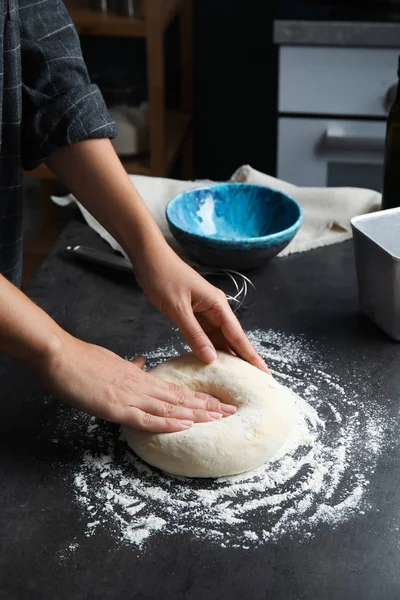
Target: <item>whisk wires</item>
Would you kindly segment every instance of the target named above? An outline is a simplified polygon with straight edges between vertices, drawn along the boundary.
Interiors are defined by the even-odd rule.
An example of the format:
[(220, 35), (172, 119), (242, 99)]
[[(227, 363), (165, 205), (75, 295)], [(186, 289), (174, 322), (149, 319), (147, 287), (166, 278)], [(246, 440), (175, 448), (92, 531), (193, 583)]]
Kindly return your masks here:
[(234, 290), (232, 293), (224, 292), (231, 307), (234, 313), (242, 309), (246, 309), (254, 302), (256, 290), (255, 286), (249, 278), (238, 271), (226, 269), (217, 269), (209, 268), (207, 269), (198, 269), (198, 271), (202, 276), (206, 278), (223, 276), (229, 279), (233, 285)]

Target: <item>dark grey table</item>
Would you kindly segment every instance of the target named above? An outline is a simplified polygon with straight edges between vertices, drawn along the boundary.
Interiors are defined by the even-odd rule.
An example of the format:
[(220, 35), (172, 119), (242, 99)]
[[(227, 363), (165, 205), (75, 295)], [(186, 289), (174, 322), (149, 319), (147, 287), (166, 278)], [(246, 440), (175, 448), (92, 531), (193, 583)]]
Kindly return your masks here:
[[(75, 502), (57, 467), (57, 461), (76, 463), (80, 460), (82, 428), (74, 424), (72, 410), (68, 434), (74, 443), (54, 445), (52, 428), (61, 409), (55, 402), (45, 402), (46, 395), (33, 378), (9, 360), (2, 358), (0, 362), (0, 598), (9, 600), (36, 599), (189, 599), (198, 600), (288, 598), (339, 599), (398, 599), (400, 595), (400, 489), (399, 483), (400, 449), (396, 442), (381, 459), (369, 487), (369, 500), (376, 509), (333, 529), (326, 525), (318, 529), (314, 538), (300, 544), (297, 538), (248, 550), (224, 549), (184, 534), (177, 537), (154, 536), (141, 553), (115, 545), (105, 531), (87, 540), (83, 535), (82, 510)], [(344, 382), (348, 376), (346, 366), (350, 359), (369, 369), (372, 389), (391, 404), (388, 408), (399, 425), (400, 348), (358, 313), (352, 246), (350, 242), (274, 261), (262, 271), (252, 274), (258, 289), (257, 302), (242, 317), (244, 327), (271, 328), (304, 336), (319, 343), (327, 361), (332, 360)], [(161, 344), (174, 333), (171, 324), (148, 304), (132, 278), (112, 274), (67, 261), (61, 251), (69, 244), (82, 243), (105, 248), (102, 242), (80, 222), (71, 222), (29, 287), (28, 294), (66, 329), (85, 340), (104, 345), (123, 356), (143, 352)], [(58, 551), (73, 536), (81, 543), (74, 556), (64, 563), (59, 560)]]

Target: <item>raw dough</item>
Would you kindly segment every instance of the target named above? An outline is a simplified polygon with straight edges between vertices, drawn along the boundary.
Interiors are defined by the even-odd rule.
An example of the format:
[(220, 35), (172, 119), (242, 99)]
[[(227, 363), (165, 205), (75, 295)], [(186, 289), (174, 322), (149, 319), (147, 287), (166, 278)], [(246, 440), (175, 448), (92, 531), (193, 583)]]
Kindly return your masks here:
[(274, 459), (297, 426), (301, 416), (296, 404), (296, 398), (291, 391), (278, 383), (275, 379), (239, 358), (220, 352), (213, 364), (205, 365), (191, 353), (165, 362), (151, 370), (152, 374), (171, 382), (213, 395), (222, 401), (237, 406), (236, 414), (217, 421), (194, 424), (191, 429), (175, 433), (152, 434), (133, 430), (125, 426), (123, 432), (130, 447), (146, 462), (171, 474), (195, 477), (217, 477), (237, 474), (256, 468), (266, 461)]

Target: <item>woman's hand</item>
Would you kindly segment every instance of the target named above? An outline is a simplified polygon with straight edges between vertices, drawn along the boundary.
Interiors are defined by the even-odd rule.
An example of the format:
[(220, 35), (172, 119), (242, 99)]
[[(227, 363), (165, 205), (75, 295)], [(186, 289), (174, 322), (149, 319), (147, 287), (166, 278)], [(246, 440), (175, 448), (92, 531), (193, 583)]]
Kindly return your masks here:
[(57, 176), (120, 244), (124, 248), (132, 262), (138, 280), (151, 302), (178, 325), (190, 347), (202, 361), (211, 362), (215, 356), (215, 348), (223, 349), (234, 353), (259, 368), (268, 371), (267, 366), (251, 345), (222, 292), (210, 284), (180, 259), (167, 244), (149, 211), (128, 177), (109, 140), (85, 140), (58, 151), (49, 158), (47, 163)]
[(101, 347), (83, 342), (66, 333), (47, 314), (4, 278), (0, 274), (0, 351), (15, 359), (31, 371), (55, 397), (75, 407), (97, 417), (128, 425), (134, 428), (155, 432), (173, 432), (187, 429), (195, 422), (213, 421), (235, 413), (235, 407), (223, 404), (213, 397), (170, 384), (143, 371), (144, 358), (130, 362)]
[(136, 274), (139, 282), (147, 296), (154, 306), (176, 323), (188, 344), (196, 355), (204, 362), (211, 363), (216, 357), (215, 348), (233, 353), (255, 366), (269, 373), (268, 367), (252, 346), (231, 309), (223, 292), (213, 286), (179, 258), (167, 245), (165, 251), (161, 252), (141, 269), (137, 267)]
[(37, 374), (47, 389), (59, 399), (96, 417), (127, 425), (136, 429), (154, 432), (176, 432), (190, 428), (194, 422), (210, 422), (232, 414), (237, 410), (234, 406), (224, 404), (209, 395), (195, 392), (166, 382), (143, 371), (144, 359), (140, 358), (133, 361), (127, 361), (101, 347), (83, 342), (63, 332), (53, 345), (52, 353)]

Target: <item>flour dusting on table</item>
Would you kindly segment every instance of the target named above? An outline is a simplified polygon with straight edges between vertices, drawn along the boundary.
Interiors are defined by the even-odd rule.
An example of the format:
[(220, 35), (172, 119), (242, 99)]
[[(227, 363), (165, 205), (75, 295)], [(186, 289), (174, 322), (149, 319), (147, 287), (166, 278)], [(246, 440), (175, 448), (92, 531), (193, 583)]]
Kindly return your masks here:
[[(336, 525), (369, 511), (368, 494), (369, 477), (373, 472), (383, 447), (384, 433), (388, 426), (388, 417), (384, 408), (368, 388), (362, 374), (354, 370), (352, 385), (346, 388), (334, 374), (334, 368), (321, 363), (321, 348), (313, 348), (304, 339), (275, 332), (255, 330), (249, 333), (250, 340), (269, 365), (276, 379), (289, 387), (312, 406), (320, 420), (309, 420), (309, 430), (302, 433), (299, 446), (275, 462), (267, 463), (257, 470), (243, 475), (215, 480), (178, 478), (166, 475), (146, 465), (129, 451), (115, 426), (87, 417), (87, 435), (86, 446), (79, 469), (73, 476), (73, 486), (76, 499), (83, 509), (86, 521), (85, 534), (90, 537), (103, 530), (111, 531), (117, 542), (144, 548), (152, 536), (184, 533), (227, 547), (251, 548), (264, 543), (277, 541), (287, 535), (296, 536), (300, 541), (313, 535), (321, 524)], [(150, 367), (183, 351), (178, 342), (148, 354)]]

